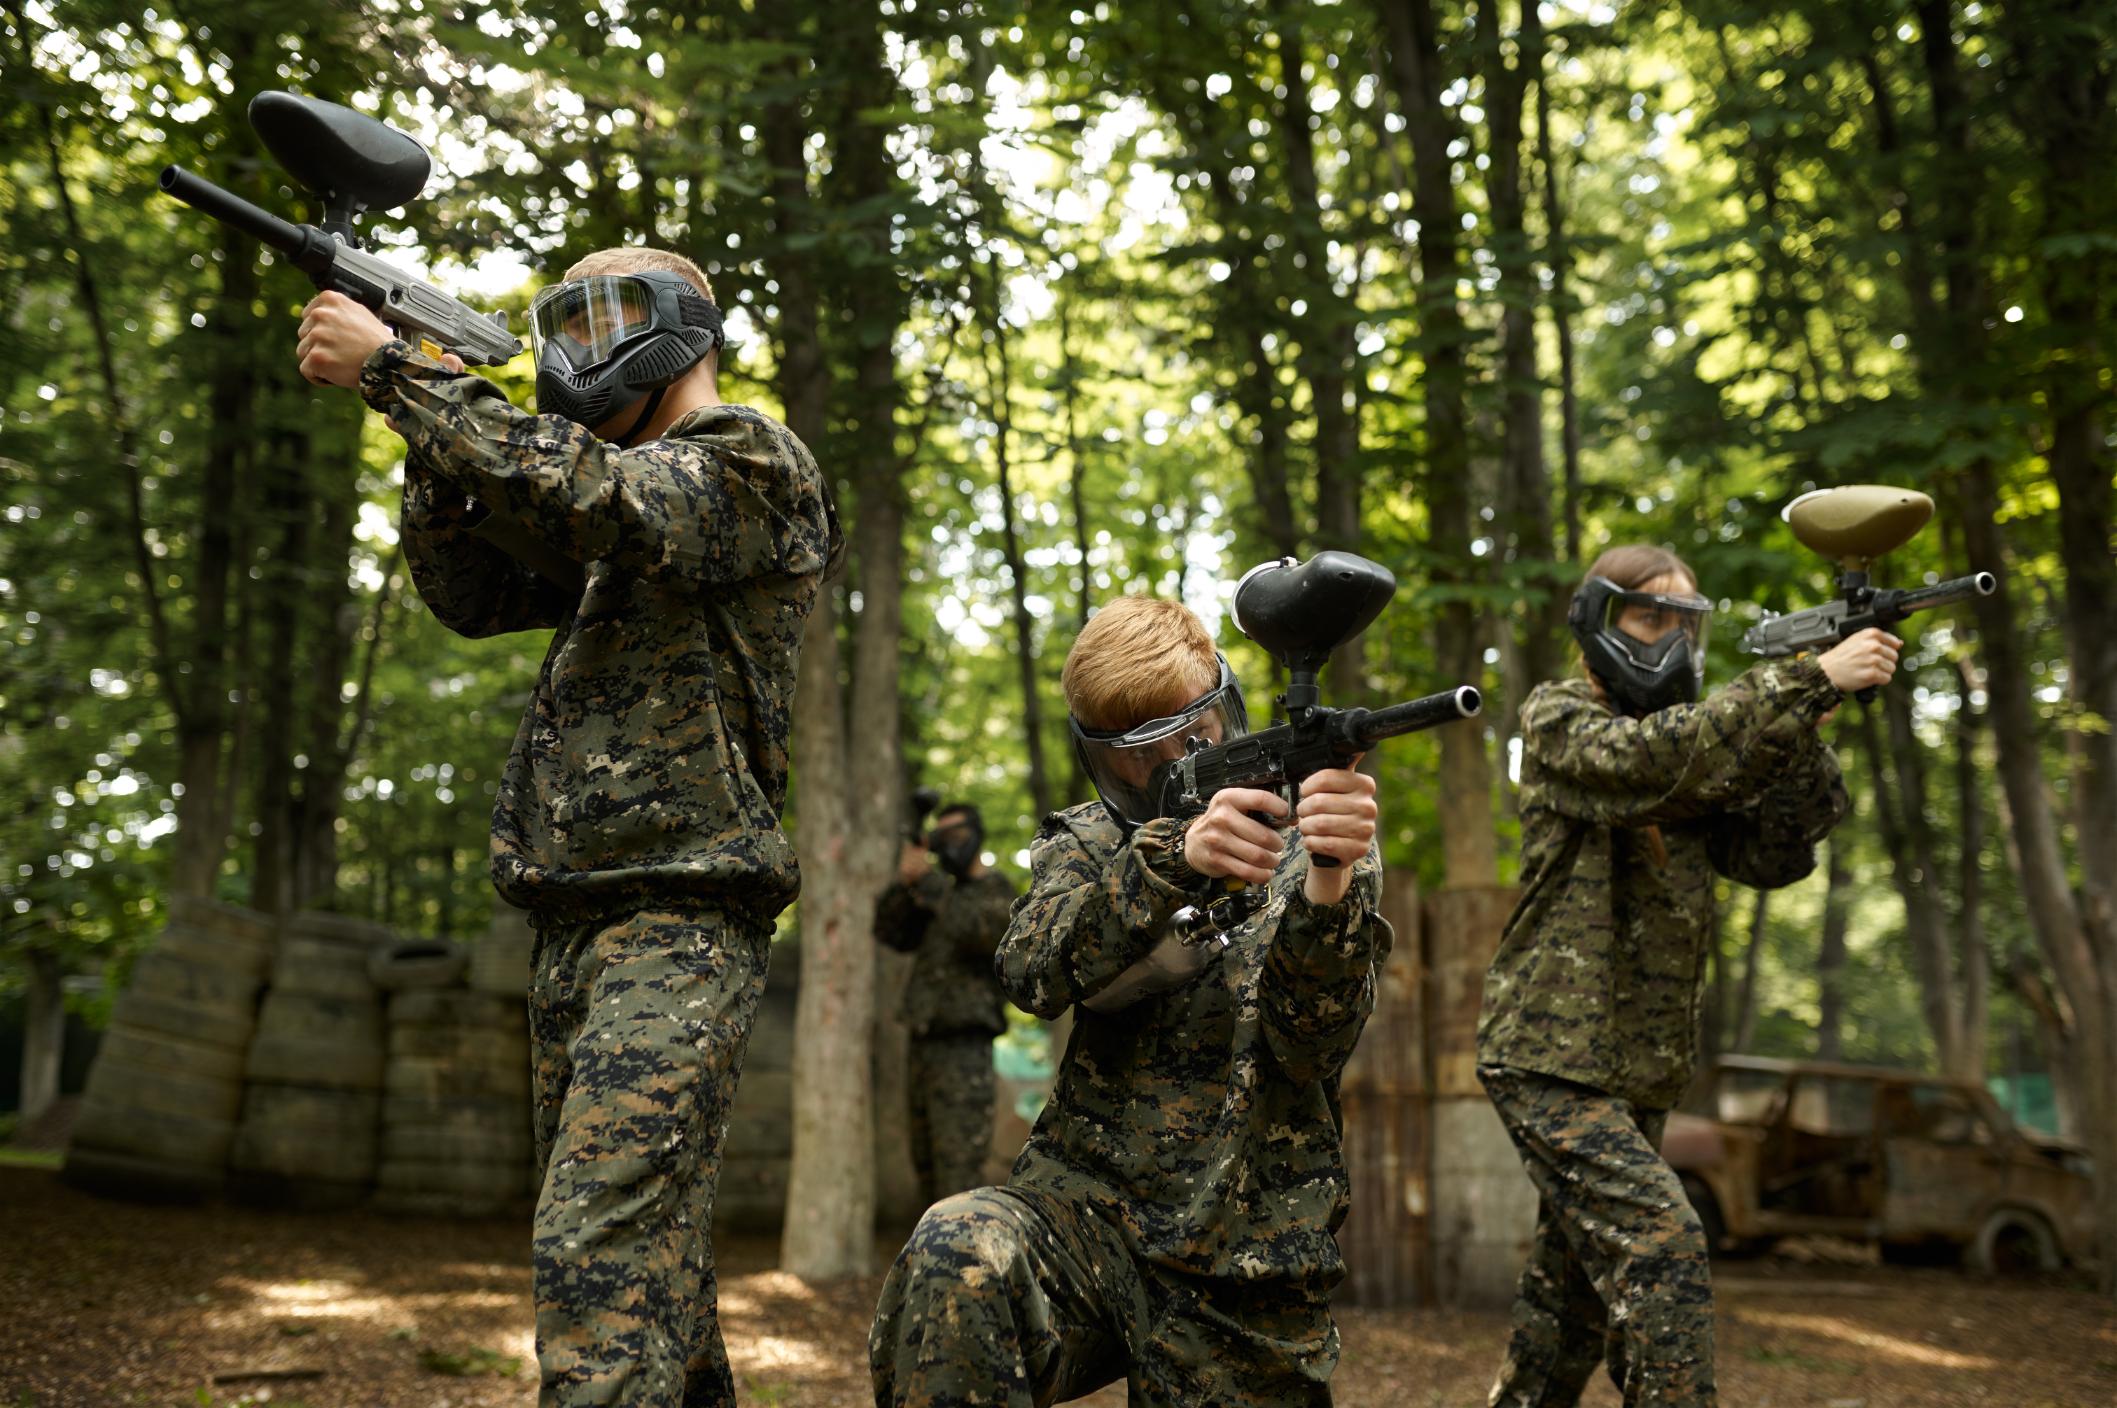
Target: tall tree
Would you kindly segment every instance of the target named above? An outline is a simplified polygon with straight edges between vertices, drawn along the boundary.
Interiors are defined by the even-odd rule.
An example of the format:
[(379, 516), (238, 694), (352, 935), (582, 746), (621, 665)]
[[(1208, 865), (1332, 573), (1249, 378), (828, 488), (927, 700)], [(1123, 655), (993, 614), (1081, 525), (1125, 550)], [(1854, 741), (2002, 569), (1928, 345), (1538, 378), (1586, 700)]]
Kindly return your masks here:
[(1497, 22), (1488, 23), (1481, 42), (1485, 58), (1484, 87), (1490, 149), (1485, 182), (1491, 218), (1491, 254), (1498, 274), (1500, 387), (1503, 401), (1499, 514), (1505, 561), (1522, 605), (1513, 633), (1518, 665), (1512, 673), (1510, 694), (1516, 698), (1555, 673), (1558, 629), (1563, 619), (1562, 599), (1549, 568), (1552, 555), (1550, 488), (1543, 443), (1542, 385), (1536, 358), (1536, 320), (1541, 294), (1536, 255), (1527, 226), (1528, 195), (1524, 171), (1524, 108), (1529, 87), (1542, 88), (1544, 49), (1538, 0), (1522, 0), (1511, 62), (1504, 32)]
[[(1426, 546), (1435, 601), (1435, 670), (1451, 684), (1483, 681), (1483, 636), (1473, 586), (1472, 500), (1465, 349), (1469, 334), (1459, 300), (1461, 219), (1455, 193), (1457, 123), (1444, 96), (1452, 79), (1438, 15), (1431, 0), (1380, 0), (1394, 80), (1413, 158), (1412, 214), (1417, 223), (1419, 347), (1424, 428), (1423, 496), (1427, 518)], [(1480, 725), (1441, 730), (1441, 827), (1446, 883), (1465, 886), (1490, 885), (1498, 876), (1490, 759)]]
[[(871, 907), (897, 859), (898, 830), (870, 819), (895, 816), (900, 789), (899, 646), (902, 623), (904, 505), (897, 416), (903, 397), (895, 366), (895, 341), (910, 302), (892, 240), (893, 215), (904, 199), (887, 145), (897, 84), (884, 58), (884, 24), (878, 7), (832, 11), (833, 45), (820, 67), (834, 82), (825, 131), (832, 155), (826, 198), (840, 229), (829, 299), (842, 309), (843, 354), (851, 365), (839, 446), (849, 462), (855, 512), (850, 541), (861, 603), (851, 625), (851, 685), (841, 685), (834, 607), (819, 609), (806, 638), (797, 747), (817, 749), (795, 763), (807, 778), (797, 796), (804, 872), (821, 880), (821, 891), (802, 905), (802, 982), (796, 1017), (793, 1144), (780, 1263), (798, 1276), (863, 1275), (871, 1266), (874, 1200), (869, 1056), (875, 963)], [(816, 788), (835, 786), (843, 793), (809, 809)]]

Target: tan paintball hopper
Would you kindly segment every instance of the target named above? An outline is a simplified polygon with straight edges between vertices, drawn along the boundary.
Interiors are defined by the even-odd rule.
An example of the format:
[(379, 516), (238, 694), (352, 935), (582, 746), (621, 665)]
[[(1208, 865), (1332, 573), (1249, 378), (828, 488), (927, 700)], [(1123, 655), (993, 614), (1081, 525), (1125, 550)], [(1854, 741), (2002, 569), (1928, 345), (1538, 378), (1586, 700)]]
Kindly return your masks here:
[(1813, 550), (1837, 560), (1844, 571), (1865, 572), (1877, 558), (1905, 544), (1923, 528), (1934, 512), (1933, 500), (1923, 492), (1878, 485), (1852, 485), (1811, 491), (1792, 500), (1783, 513), (1798, 540)]

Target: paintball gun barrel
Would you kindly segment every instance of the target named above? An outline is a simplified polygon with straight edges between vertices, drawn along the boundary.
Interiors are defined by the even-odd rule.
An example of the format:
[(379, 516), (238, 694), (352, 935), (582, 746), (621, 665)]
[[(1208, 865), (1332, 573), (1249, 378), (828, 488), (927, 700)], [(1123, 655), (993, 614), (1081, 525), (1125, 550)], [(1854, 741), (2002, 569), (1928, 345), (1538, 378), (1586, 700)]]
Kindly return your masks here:
[(325, 207), (323, 227), (289, 222), (176, 165), (165, 166), (159, 177), (160, 190), (281, 253), (322, 289), (352, 297), (430, 354), (454, 353), (469, 365), (497, 365), (523, 350), (501, 314), (483, 315), (435, 287), (360, 248), (353, 218), (368, 208), (389, 208), (416, 198), (430, 173), (430, 159), (419, 143), (383, 123), (340, 105), (282, 92), (264, 92), (250, 103), (249, 119), (262, 140), (295, 179), (321, 196)]
[[(1805, 493), (1788, 505), (1784, 516), (1803, 545), (1839, 560), (1838, 599), (1784, 615), (1770, 615), (1744, 633), (1743, 649), (1768, 658), (1796, 656), (1827, 650), (1862, 630), (1874, 627), (1892, 629), (1911, 614), (1994, 593), (1998, 582), (1989, 570), (1918, 588), (1874, 588), (1868, 578), (1873, 561), (1912, 538), (1932, 516), (1932, 499), (1919, 492), (1873, 485), (1854, 485)], [(1863, 702), (1873, 696), (1873, 688), (1858, 692)]]

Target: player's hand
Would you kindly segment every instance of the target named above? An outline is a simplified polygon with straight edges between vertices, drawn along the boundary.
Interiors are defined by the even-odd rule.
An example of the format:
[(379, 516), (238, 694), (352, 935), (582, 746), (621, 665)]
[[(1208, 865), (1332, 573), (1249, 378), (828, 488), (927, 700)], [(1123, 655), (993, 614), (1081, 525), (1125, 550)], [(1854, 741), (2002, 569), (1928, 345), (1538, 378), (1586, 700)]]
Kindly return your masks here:
[(1889, 684), (1895, 672), (1903, 644), (1902, 640), (1876, 627), (1861, 630), (1818, 657), (1818, 662), (1833, 685), (1846, 694), (1853, 694), (1863, 689)]
[(1267, 884), (1276, 868), (1282, 846), (1278, 830), (1247, 815), (1253, 811), (1277, 818), (1287, 815), (1288, 807), (1277, 794), (1256, 789), (1232, 788), (1216, 792), (1205, 812), (1190, 824), (1184, 836), (1184, 858), (1191, 868), (1203, 875), (1232, 878), (1251, 884)]
[(924, 847), (907, 841), (901, 848), (897, 871), (898, 882), (906, 886), (916, 886), (930, 870), (929, 853)]
[(357, 388), (361, 367), (372, 353), (393, 337), (388, 328), (367, 308), (343, 294), (327, 291), (318, 294), (304, 309), (298, 335), (297, 360), (300, 373), (313, 384)]
[(1295, 815), (1297, 828), (1306, 849), (1314, 856), (1329, 856), (1341, 862), (1337, 868), (1309, 867), (1303, 891), (1311, 903), (1328, 905), (1340, 902), (1349, 890), (1354, 862), (1365, 856), (1376, 834), (1379, 820), (1375, 778), (1349, 769), (1329, 769), (1314, 774), (1304, 782)]

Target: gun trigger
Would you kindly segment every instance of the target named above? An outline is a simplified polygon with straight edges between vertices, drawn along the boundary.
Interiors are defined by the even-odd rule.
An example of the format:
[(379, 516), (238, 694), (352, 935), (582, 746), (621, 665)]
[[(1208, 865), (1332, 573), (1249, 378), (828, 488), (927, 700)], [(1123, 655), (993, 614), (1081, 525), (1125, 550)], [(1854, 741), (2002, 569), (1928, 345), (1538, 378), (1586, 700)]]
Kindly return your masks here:
[(445, 349), (439, 344), (425, 337), (421, 337), (418, 342), (418, 350), (437, 361), (445, 355)]

